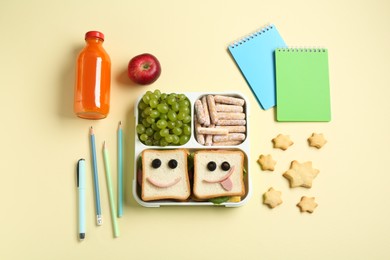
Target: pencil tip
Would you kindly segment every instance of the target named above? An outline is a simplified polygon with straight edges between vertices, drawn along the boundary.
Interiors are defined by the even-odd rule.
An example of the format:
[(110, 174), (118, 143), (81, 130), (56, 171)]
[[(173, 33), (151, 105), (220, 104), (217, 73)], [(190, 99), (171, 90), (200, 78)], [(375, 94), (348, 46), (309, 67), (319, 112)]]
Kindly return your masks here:
[(94, 134), (92, 125), (90, 128), (90, 132), (89, 130), (91, 136), (92, 135)]

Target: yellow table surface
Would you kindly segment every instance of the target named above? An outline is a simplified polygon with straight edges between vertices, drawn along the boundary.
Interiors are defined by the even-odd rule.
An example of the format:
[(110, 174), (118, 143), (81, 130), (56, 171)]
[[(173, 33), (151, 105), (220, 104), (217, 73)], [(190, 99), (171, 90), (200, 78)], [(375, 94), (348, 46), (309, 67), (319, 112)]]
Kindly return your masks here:
[[(385, 0), (355, 1), (149, 1), (24, 1), (2, 0), (0, 4), (1, 128), (0, 199), (0, 259), (390, 259), (390, 221), (390, 177), (389, 154), (390, 138), (390, 49), (390, 2)], [(248, 97), (250, 104), (250, 154), (249, 171), (253, 186), (253, 196), (243, 207), (233, 209), (210, 207), (168, 207), (153, 209), (140, 207), (132, 197), (134, 142), (134, 103), (140, 94), (157, 88), (164, 92), (223, 91), (240, 91)], [(274, 23), (289, 46), (328, 47), (331, 91), (332, 121), (328, 123), (280, 123), (275, 121), (275, 109), (261, 110), (227, 50), (228, 44), (268, 23)], [(100, 30), (107, 36), (104, 45), (112, 60), (112, 74), (111, 111), (108, 118), (96, 122), (75, 117), (72, 110), (76, 55), (84, 45), (84, 33), (89, 30)], [(119, 238), (113, 237), (101, 148), (103, 141), (107, 142), (111, 159), (113, 180), (116, 184), (116, 131), (119, 120), (123, 122), (125, 141), (125, 197), (124, 216), (118, 220), (121, 234)], [(126, 76), (127, 64), (131, 57), (148, 51), (158, 57), (162, 65), (162, 75), (154, 84), (144, 87), (133, 85)], [(85, 241), (78, 242), (77, 219), (76, 161), (83, 156), (87, 161), (87, 232)], [(311, 189), (299, 188), (291, 189), (283, 175), (292, 160), (311, 161), (320, 172)], [(93, 192), (88, 133), (89, 126), (94, 126), (96, 135), (101, 199), (104, 223), (101, 227), (95, 225)], [(283, 205), (271, 210), (262, 203), (262, 195), (270, 186), (282, 192)], [(295, 143), (288, 151), (272, 149), (271, 139), (280, 133), (289, 134)], [(303, 195), (315, 196), (318, 206), (313, 214), (301, 213), (296, 205)], [(260, 154), (272, 154), (277, 163), (275, 172), (263, 172), (256, 161)], [(320, 150), (309, 148), (306, 139), (314, 132), (324, 133), (329, 142)]]

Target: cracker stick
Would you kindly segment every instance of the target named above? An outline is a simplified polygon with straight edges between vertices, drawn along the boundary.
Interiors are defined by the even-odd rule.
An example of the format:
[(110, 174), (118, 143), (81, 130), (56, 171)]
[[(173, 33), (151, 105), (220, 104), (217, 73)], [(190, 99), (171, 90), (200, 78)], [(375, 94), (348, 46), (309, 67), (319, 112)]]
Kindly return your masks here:
[(229, 96), (216, 95), (214, 96), (215, 102), (227, 104), (243, 106), (245, 102), (245, 100), (240, 98), (229, 97)]
[[(213, 135), (206, 135), (205, 138), (205, 146), (211, 146), (213, 145), (213, 141), (212, 139)], [(209, 129), (212, 129), (216, 126), (212, 124), (211, 124), (209, 127)]]
[(204, 109), (201, 101), (200, 100), (196, 100), (195, 103), (195, 107), (196, 117), (198, 121), (200, 124), (204, 124), (205, 120), (205, 118)]
[(205, 118), (205, 122), (202, 124), (205, 126), (210, 126), (210, 117), (209, 110), (207, 102), (207, 100), (206, 96), (203, 96), (202, 99), (202, 103), (204, 111)]
[(239, 126), (246, 125), (246, 120), (240, 119), (242, 120), (218, 120), (217, 125), (226, 126)]
[(246, 126), (244, 125), (236, 125), (238, 126), (234, 125), (229, 125), (227, 126), (216, 126), (216, 128), (224, 128), (228, 129), (229, 133), (245, 133), (246, 131)]
[(239, 113), (235, 112), (231, 113), (218, 112), (218, 120), (228, 119), (228, 120), (245, 119), (245, 113)]
[(210, 128), (202, 127), (198, 127), (197, 129), (197, 133), (201, 134), (214, 135), (227, 135), (229, 133), (228, 130), (228, 129), (217, 128), (213, 128), (209, 127)]
[(203, 134), (198, 133), (197, 129), (201, 127), (201, 125), (198, 121), (196, 116), (195, 118), (195, 137), (198, 143), (202, 144), (203, 146), (205, 143), (205, 138)]
[(216, 108), (215, 107), (215, 103), (214, 96), (212, 95), (207, 95), (207, 101), (209, 109), (210, 116), (211, 122), (212, 124), (216, 124), (217, 120), (218, 121)]
[(212, 146), (224, 146), (237, 145), (242, 143), (242, 141), (224, 141), (220, 142), (214, 142), (213, 141)]
[(243, 108), (242, 106), (232, 105), (228, 105), (217, 103), (216, 106), (216, 111), (219, 112), (239, 112), (239, 113), (243, 112)]
[(213, 142), (231, 141), (243, 141), (245, 138), (245, 134), (239, 133), (231, 133), (233, 134), (221, 135), (214, 135), (213, 138)]

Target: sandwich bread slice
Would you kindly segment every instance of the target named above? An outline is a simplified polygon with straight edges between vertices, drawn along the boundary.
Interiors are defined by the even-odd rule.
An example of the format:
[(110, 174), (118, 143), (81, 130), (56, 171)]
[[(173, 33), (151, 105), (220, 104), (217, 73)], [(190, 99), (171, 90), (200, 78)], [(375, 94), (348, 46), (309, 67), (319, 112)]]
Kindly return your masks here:
[(165, 150), (157, 150), (147, 149), (142, 152), (142, 183), (141, 198), (145, 201), (149, 201), (166, 199), (170, 199), (184, 201), (189, 197), (191, 192), (188, 171), (188, 166), (187, 161), (188, 153), (185, 149)]
[(220, 150), (201, 150), (194, 153), (194, 177), (193, 192), (196, 199), (209, 199), (227, 196), (244, 196), (245, 192), (245, 186), (243, 178), (244, 166), (244, 155), (242, 151)]

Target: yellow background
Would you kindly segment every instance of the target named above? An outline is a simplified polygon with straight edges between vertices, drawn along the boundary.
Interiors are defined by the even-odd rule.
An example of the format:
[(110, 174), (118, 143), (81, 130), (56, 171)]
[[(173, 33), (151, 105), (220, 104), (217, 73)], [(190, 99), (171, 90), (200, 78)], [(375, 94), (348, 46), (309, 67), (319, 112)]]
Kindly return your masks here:
[[(390, 173), (389, 169), (390, 123), (390, 86), (389, 82), (390, 62), (390, 2), (386, 0), (330, 1), (103, 1), (19, 1), (3, 0), (0, 4), (1, 133), (0, 194), (0, 259), (390, 259), (390, 223)], [(246, 205), (235, 209), (208, 207), (170, 207), (151, 209), (138, 206), (132, 197), (134, 126), (133, 109), (136, 98), (145, 92), (158, 88), (164, 92), (238, 90), (250, 98), (250, 177), (253, 183), (253, 196)], [(276, 123), (273, 109), (264, 111), (259, 107), (227, 50), (228, 44), (268, 23), (274, 23), (289, 46), (328, 47), (333, 120), (329, 123)], [(76, 118), (72, 111), (75, 62), (77, 54), (84, 45), (84, 33), (89, 30), (100, 30), (107, 36), (104, 45), (112, 60), (111, 112), (108, 118), (100, 121), (90, 121)], [(87, 166), (87, 232), (85, 242), (77, 241), (77, 198), (75, 165), (78, 159), (83, 157), (90, 161), (88, 129), (94, 126), (98, 150), (100, 187), (104, 226), (95, 226), (91, 168)], [(124, 123), (126, 200), (124, 215), (119, 221), (121, 237), (113, 238), (101, 149), (104, 139), (109, 145), (114, 184), (116, 181), (116, 130), (119, 120)], [(132, 85), (126, 75), (127, 64), (131, 57), (148, 51), (159, 58), (163, 70), (160, 79), (146, 88)], [(314, 181), (312, 189), (289, 189), (287, 180), (281, 176), (292, 160), (304, 161), (311, 160), (320, 173)], [(262, 194), (271, 186), (282, 192), (283, 204), (272, 210), (262, 204)], [(302, 195), (315, 196), (319, 205), (313, 214), (300, 213), (296, 205)], [(271, 139), (280, 133), (289, 134), (296, 144), (285, 152), (273, 149)], [(259, 155), (271, 153), (278, 163), (275, 172), (262, 172), (256, 161)], [(306, 140), (314, 132), (323, 132), (329, 141), (322, 150), (310, 149)]]

